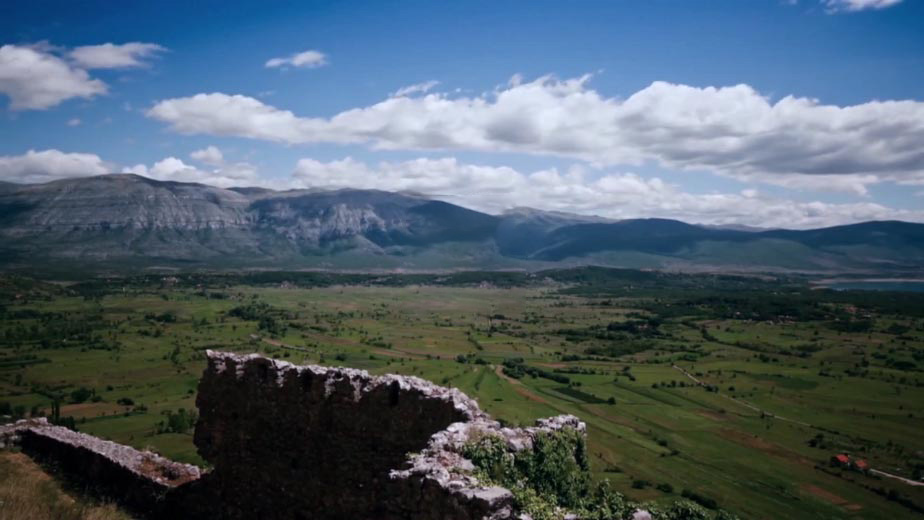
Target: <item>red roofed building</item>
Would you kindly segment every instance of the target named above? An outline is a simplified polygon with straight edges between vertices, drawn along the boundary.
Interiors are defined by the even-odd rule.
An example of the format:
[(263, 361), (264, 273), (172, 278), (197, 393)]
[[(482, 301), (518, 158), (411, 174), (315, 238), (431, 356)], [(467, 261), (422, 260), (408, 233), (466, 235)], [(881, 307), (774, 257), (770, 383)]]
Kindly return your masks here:
[(831, 466), (835, 466), (846, 467), (850, 465), (850, 459), (848, 455), (844, 454), (839, 454), (831, 457), (830, 462)]
[(853, 467), (857, 470), (865, 473), (869, 471), (870, 468), (868, 463), (864, 460), (860, 459), (862, 460), (857, 460), (853, 461)]

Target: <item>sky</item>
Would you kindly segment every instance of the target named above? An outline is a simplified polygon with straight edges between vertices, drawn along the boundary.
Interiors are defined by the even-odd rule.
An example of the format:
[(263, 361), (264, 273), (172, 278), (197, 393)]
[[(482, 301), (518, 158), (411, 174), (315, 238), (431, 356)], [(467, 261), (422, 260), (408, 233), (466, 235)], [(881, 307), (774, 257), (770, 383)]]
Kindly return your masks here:
[(241, 1), (79, 2), (36, 1), (0, 3), (0, 182), (34, 183), (108, 173), (133, 173), (161, 180), (283, 189), (348, 187), (416, 192), (493, 214), (524, 207), (617, 218), (661, 217), (714, 225), (811, 228), (874, 220), (924, 221), (924, 0), (734, 0), (245, 2)]

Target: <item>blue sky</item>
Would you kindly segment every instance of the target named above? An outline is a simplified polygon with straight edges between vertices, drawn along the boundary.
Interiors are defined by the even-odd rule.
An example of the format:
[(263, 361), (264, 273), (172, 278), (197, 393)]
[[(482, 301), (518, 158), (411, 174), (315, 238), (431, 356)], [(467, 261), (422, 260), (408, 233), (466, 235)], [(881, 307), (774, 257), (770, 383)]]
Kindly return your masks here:
[(0, 181), (35, 182), (125, 170), (161, 179), (280, 188), (351, 187), (418, 191), (492, 213), (520, 205), (622, 218), (656, 215), (703, 223), (811, 227), (875, 219), (924, 220), (924, 16), (921, 0), (669, 0), (590, 2), (9, 2), (0, 9)]

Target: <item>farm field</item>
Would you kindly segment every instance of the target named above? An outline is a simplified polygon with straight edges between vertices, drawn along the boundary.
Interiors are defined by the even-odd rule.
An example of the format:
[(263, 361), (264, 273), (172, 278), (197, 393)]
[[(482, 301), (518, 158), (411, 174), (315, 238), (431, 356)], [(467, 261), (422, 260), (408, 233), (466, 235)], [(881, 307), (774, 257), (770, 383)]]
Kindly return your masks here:
[[(906, 518), (924, 514), (924, 486), (916, 486), (924, 465), (924, 294), (813, 290), (801, 279), (662, 274), (588, 268), (529, 275), (514, 273), (468, 273), (457, 275), (324, 275), (308, 274), (155, 276), (53, 283), (9, 276), (0, 282), (0, 414), (13, 418), (42, 414), (85, 432), (142, 448), (148, 447), (177, 460), (201, 464), (192, 442), (196, 387), (206, 349), (261, 353), (298, 364), (314, 363), (417, 376), (465, 391), (498, 420), (525, 426), (544, 416), (570, 412), (587, 422), (592, 473), (636, 501), (669, 501), (684, 495), (709, 508), (726, 510), (744, 518)], [(867, 461), (871, 467), (910, 481), (830, 465), (831, 456), (842, 453)]]

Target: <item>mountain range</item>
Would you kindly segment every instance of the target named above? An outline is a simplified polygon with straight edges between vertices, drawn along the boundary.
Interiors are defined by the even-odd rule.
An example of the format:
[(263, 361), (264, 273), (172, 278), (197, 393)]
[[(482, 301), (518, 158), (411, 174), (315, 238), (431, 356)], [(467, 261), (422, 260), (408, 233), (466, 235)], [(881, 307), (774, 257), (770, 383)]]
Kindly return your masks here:
[(695, 225), (668, 219), (614, 220), (521, 208), (494, 216), (417, 194), (352, 189), (275, 191), (261, 188), (219, 188), (201, 184), (159, 181), (131, 174), (114, 174), (33, 184), (0, 183), (0, 266), (10, 269), (264, 268), (389, 269), (537, 269), (560, 265), (595, 264), (628, 267), (697, 270), (917, 273), (924, 265), (924, 224), (890, 221), (878, 221), (811, 230), (760, 230)]

